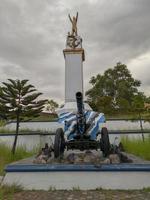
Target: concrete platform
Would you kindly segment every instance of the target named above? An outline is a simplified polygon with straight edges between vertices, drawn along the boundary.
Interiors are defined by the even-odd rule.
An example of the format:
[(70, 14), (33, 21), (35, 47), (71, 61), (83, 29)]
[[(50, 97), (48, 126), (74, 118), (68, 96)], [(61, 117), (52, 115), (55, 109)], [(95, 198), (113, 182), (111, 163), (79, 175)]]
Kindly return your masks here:
[(144, 164), (140, 163), (126, 164), (100, 164), (98, 165), (90, 164), (32, 164), (31, 162), (33, 158), (29, 158), (20, 162), (12, 163), (6, 167), (6, 174), (3, 181), (3, 184), (8, 184), (10, 185), (14, 183), (22, 185), (25, 189), (36, 189), (49, 190), (49, 188), (64, 189), (68, 190), (77, 187), (84, 190), (91, 189), (101, 188), (108, 189), (141, 189), (145, 187), (150, 187), (150, 163), (146, 163)]

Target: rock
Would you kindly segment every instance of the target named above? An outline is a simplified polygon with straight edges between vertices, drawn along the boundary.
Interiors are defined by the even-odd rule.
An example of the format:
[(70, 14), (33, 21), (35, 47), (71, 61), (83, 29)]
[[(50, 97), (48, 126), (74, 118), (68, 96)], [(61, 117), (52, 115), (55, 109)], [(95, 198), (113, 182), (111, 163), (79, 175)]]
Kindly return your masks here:
[(97, 160), (96, 156), (91, 152), (90, 151), (86, 151), (85, 154), (83, 162), (88, 163), (95, 163)]
[(111, 165), (112, 164), (116, 164), (120, 163), (120, 159), (118, 155), (119, 154), (110, 154), (109, 157)]
[(110, 164), (110, 159), (108, 158), (104, 159), (106, 160), (101, 161), (101, 164)]
[(44, 155), (41, 155), (37, 157), (33, 160), (33, 163), (40, 164), (46, 164), (47, 162), (47, 160)]
[(72, 164), (74, 163), (75, 159), (75, 155), (76, 154), (72, 153), (68, 155), (66, 159), (67, 161), (68, 162)]
[(123, 152), (125, 151), (122, 143), (120, 141), (119, 146), (120, 151), (124, 151)]
[(78, 154), (80, 153), (74, 154), (76, 153), (72, 153), (68, 155), (66, 159), (68, 163), (72, 164), (76, 164), (81, 163), (83, 162), (83, 158), (84, 158), (83, 154)]
[(74, 164), (79, 164), (83, 163), (84, 156), (82, 155), (84, 154), (75, 154), (75, 157)]
[(120, 151), (119, 157), (120, 155), (120, 159), (122, 163), (132, 163), (133, 162), (132, 159), (128, 158), (128, 157), (125, 153), (121, 152)]
[(43, 159), (36, 159), (32, 161), (34, 162), (32, 163), (39, 164), (46, 164), (47, 162)]
[(46, 160), (42, 159), (41, 162), (41, 164), (46, 164), (48, 162)]

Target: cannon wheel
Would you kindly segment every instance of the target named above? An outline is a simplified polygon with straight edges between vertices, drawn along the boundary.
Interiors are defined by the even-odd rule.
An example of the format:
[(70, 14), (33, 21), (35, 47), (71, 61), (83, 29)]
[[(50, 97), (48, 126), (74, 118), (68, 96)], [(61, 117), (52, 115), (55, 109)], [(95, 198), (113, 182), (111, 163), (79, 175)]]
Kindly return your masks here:
[(107, 157), (109, 154), (110, 148), (110, 144), (108, 131), (106, 127), (104, 127), (101, 129), (101, 133), (100, 146), (101, 150), (103, 153), (104, 157)]
[(56, 131), (56, 133), (54, 143), (54, 154), (55, 158), (57, 158), (61, 156), (62, 155), (63, 155), (65, 147), (65, 142), (63, 129), (62, 128), (58, 128)]

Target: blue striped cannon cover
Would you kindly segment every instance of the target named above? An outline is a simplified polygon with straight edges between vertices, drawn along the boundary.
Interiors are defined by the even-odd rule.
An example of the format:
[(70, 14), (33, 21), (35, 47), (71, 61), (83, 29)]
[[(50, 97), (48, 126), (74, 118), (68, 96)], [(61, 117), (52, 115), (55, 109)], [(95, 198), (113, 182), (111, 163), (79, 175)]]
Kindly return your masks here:
[[(85, 111), (84, 113), (86, 120), (86, 124), (90, 125), (88, 126), (90, 127), (86, 130), (86, 134), (90, 135), (90, 139), (92, 140), (96, 140), (97, 136), (97, 134), (101, 129), (101, 127), (104, 127), (105, 119), (104, 115), (103, 113), (99, 113), (92, 111)], [(77, 121), (77, 116), (75, 112), (64, 112), (66, 113), (61, 113), (59, 116), (58, 122), (62, 124), (64, 124), (64, 128), (65, 136), (66, 134), (68, 140), (72, 140), (76, 133)]]

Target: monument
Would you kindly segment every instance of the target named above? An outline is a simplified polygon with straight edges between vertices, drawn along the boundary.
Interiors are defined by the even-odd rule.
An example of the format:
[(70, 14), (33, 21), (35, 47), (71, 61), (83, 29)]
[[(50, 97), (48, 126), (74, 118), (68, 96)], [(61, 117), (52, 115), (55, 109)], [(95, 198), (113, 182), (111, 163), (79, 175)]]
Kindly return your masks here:
[[(82, 39), (78, 34), (77, 22), (78, 20), (78, 11), (75, 17), (74, 15), (72, 19), (70, 15), (70, 13), (68, 16), (70, 20), (72, 26), (71, 30), (71, 34), (69, 31), (68, 33), (66, 41), (66, 46), (63, 52), (65, 60), (65, 102), (64, 106), (60, 109), (57, 110), (58, 115), (67, 111), (73, 111), (77, 109), (76, 103), (76, 99), (75, 95), (77, 91), (79, 91), (83, 94), (84, 93), (83, 78), (83, 62), (85, 61), (85, 57), (84, 50), (82, 47)], [(84, 106), (86, 110), (91, 110), (90, 106), (88, 104), (84, 103)]]
[[(83, 190), (100, 188), (111, 189), (142, 189), (150, 186), (150, 163), (145, 163), (137, 162), (137, 157), (132, 164), (128, 163), (121, 163), (115, 164), (95, 162), (95, 156), (93, 163), (89, 162), (89, 151), (86, 151), (86, 153), (82, 159), (84, 159), (84, 164), (82, 160), (76, 159), (76, 163), (71, 161), (75, 158), (79, 158), (72, 154), (69, 157), (70, 163), (54, 162), (37, 164), (33, 162), (33, 157), (10, 164), (6, 166), (5, 171), (6, 173), (1, 184), (6, 185), (17, 184), (28, 190), (39, 189), (49, 190), (51, 188), (72, 190), (73, 188), (78, 187)], [(83, 128), (88, 128), (87, 131), (92, 137), (88, 139), (93, 140), (97, 138), (96, 132), (98, 129), (98, 120), (101, 120), (102, 115), (96, 115), (87, 104), (83, 105), (75, 99), (82, 100), (78, 97), (82, 97), (83, 91), (83, 61), (85, 60), (84, 51), (82, 47), (82, 38), (78, 34), (77, 26), (78, 12), (76, 17), (71, 18), (69, 14), (69, 18), (72, 24), (71, 34), (70, 31), (67, 36), (66, 48), (63, 50), (65, 61), (65, 105), (57, 111), (59, 116), (59, 120), (63, 122), (67, 125), (66, 121), (66, 117), (71, 115), (70, 119), (72, 127), (68, 126), (69, 130), (64, 129), (65, 133), (69, 132), (70, 135), (67, 134), (68, 144), (73, 144), (71, 139), (77, 139), (77, 142), (84, 142), (89, 136), (82, 137), (80, 141), (78, 136), (73, 138), (74, 134), (71, 129), (75, 125), (73, 119), (77, 119), (79, 122), (77, 127), (82, 128), (84, 124), (82, 119), (86, 119), (87, 124), (89, 125), (90, 117), (91, 116), (93, 121), (91, 130), (87, 126)], [(64, 141), (62, 140), (56, 140), (59, 148), (62, 150)], [(49, 155), (47, 143), (43, 151)], [(80, 129), (81, 134), (85, 130)], [(106, 137), (106, 132), (102, 135)], [(94, 113), (95, 118), (92, 118)], [(111, 162), (112, 156), (110, 160)]]

